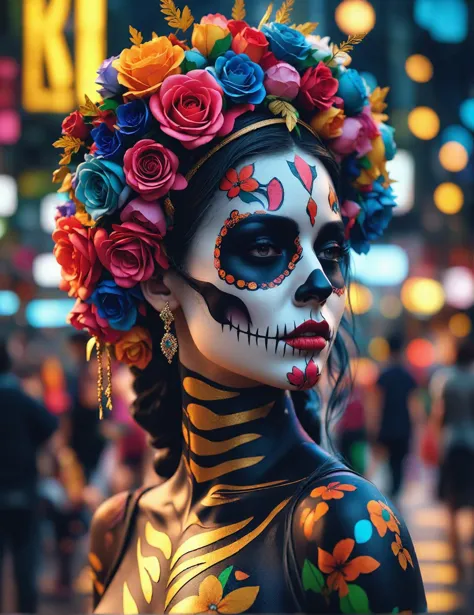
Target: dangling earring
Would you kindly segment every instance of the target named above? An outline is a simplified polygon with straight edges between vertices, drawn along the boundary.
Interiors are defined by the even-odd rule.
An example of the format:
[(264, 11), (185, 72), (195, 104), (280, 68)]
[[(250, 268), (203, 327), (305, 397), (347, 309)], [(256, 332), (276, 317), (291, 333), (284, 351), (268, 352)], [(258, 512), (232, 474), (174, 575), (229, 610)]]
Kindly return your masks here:
[(161, 349), (169, 364), (171, 364), (174, 356), (178, 349), (178, 342), (176, 337), (170, 332), (171, 328), (171, 323), (174, 322), (174, 317), (170, 309), (169, 303), (166, 303), (164, 309), (160, 311), (160, 317), (164, 323), (165, 333), (161, 341)]

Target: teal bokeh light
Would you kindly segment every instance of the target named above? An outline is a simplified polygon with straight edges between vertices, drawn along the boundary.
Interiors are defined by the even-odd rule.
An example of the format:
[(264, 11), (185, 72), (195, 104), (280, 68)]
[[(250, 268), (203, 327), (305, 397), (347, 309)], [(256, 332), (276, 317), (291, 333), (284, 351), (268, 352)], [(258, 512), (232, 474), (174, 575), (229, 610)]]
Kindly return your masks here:
[(471, 130), (474, 131), (474, 98), (470, 98), (465, 100), (460, 106), (460, 117), (463, 124)]
[(414, 17), (415, 21), (420, 27), (429, 31), (433, 39), (439, 42), (446, 43), (460, 43), (466, 39), (468, 32), (468, 8), (465, 0), (416, 0), (414, 8)]

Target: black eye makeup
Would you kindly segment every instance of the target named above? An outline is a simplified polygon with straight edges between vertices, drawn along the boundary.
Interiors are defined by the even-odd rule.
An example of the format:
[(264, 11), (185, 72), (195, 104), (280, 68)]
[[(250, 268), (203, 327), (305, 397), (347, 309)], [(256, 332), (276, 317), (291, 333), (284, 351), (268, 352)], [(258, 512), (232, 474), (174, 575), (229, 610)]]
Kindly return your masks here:
[(314, 245), (314, 250), (320, 262), (324, 272), (332, 284), (335, 291), (342, 291), (345, 287), (345, 283), (347, 275), (349, 262), (349, 245), (345, 237), (344, 224), (339, 221), (334, 221), (323, 226), (320, 231)]
[(214, 255), (214, 264), (220, 278), (240, 289), (253, 290), (274, 288), (282, 283), (291, 273), (302, 256), (302, 249), (300, 245), (298, 226), (293, 220), (279, 216), (267, 215), (265, 211), (241, 214), (235, 209), (224, 224), (216, 240)]

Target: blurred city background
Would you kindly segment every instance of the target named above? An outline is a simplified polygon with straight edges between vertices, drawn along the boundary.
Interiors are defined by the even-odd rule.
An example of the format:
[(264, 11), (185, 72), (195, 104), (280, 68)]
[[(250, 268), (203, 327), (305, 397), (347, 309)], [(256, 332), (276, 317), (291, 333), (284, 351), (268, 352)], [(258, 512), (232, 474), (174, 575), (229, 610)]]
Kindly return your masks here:
[[(406, 518), (416, 544), (431, 612), (452, 612), (473, 607), (472, 574), (474, 567), (473, 459), (474, 394), (467, 403), (461, 392), (473, 391), (474, 247), (474, 1), (460, 0), (296, 0), (294, 22), (319, 21), (317, 33), (339, 43), (352, 33), (369, 32), (365, 41), (351, 54), (371, 89), (391, 85), (388, 97), (390, 121), (397, 131), (398, 152), (390, 166), (400, 204), (388, 234), (365, 256), (354, 256), (355, 281), (351, 292), (360, 356), (356, 361), (356, 387), (346, 416), (333, 435), (353, 465), (394, 496)], [(133, 398), (128, 370), (114, 365), (114, 412), (102, 422), (98, 420), (95, 364), (85, 362), (85, 339), (64, 323), (73, 302), (58, 292), (59, 268), (51, 254), (56, 198), (51, 176), (59, 157), (50, 144), (59, 137), (61, 120), (82, 102), (84, 92), (96, 100), (95, 72), (102, 60), (128, 46), (129, 23), (149, 37), (152, 31), (168, 32), (155, 0), (0, 0), (0, 332), (24, 391), (48, 409), (38, 428), (38, 441), (45, 440), (39, 455), (39, 470), (41, 550), (37, 563), (31, 562), (29, 574), (38, 573), (41, 613), (84, 611), (88, 608), (91, 581), (87, 563), (87, 527), (94, 509), (109, 495), (141, 484), (151, 474), (144, 433), (130, 419), (127, 411)], [(0, 472), (0, 560), (3, 564), (3, 611), (19, 610), (13, 590), (14, 569), (23, 576), (11, 555), (2, 558), (8, 527), (8, 498), (1, 498), (9, 477)], [(187, 0), (196, 17), (217, 11), (230, 15), (233, 0)], [(0, 418), (0, 463), (3, 467), (2, 450), (16, 449), (21, 464), (22, 443), (5, 432), (6, 421)], [(266, 0), (247, 1), (248, 21), (258, 23), (268, 4)], [(448, 473), (439, 470), (446, 460), (447, 436), (460, 440)], [(16, 412), (16, 404), (2, 395), (0, 413)], [(8, 378), (6, 352), (0, 348), (1, 378)], [(458, 410), (448, 419), (449, 404)], [(60, 429), (48, 440), (55, 426), (56, 418)]]

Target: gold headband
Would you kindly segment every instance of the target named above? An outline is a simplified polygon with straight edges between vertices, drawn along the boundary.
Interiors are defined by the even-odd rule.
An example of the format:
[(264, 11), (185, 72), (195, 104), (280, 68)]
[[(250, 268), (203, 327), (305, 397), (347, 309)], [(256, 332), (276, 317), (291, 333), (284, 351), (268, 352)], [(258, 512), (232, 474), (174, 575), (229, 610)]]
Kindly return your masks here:
[[(286, 124), (286, 118), (271, 118), (273, 119), (262, 120), (246, 127), (232, 134), (224, 139), (212, 149), (207, 152), (186, 175), (186, 180), (189, 182), (203, 165), (215, 154), (227, 145), (237, 139), (245, 135), (264, 127), (277, 124)], [(318, 138), (316, 131), (308, 124), (298, 118), (297, 123), (305, 128), (315, 136)]]

